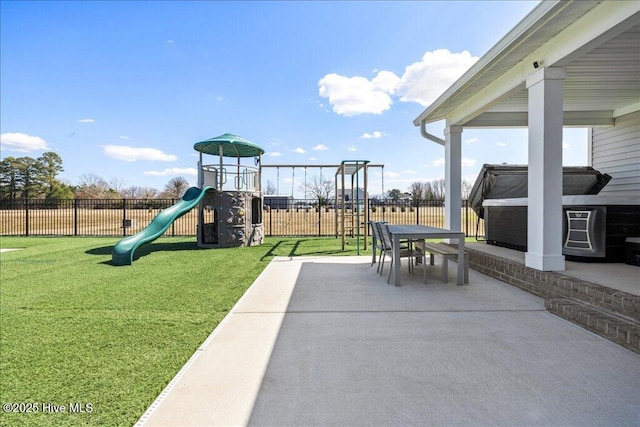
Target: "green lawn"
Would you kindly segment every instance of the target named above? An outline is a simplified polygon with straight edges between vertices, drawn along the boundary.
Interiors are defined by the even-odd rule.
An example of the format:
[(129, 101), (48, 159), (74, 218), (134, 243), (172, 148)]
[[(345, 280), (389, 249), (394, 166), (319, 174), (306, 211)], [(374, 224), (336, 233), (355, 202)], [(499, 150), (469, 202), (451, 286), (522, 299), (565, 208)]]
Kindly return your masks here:
[[(23, 249), (0, 254), (0, 400), (3, 404), (0, 425), (21, 426), (103, 425), (116, 426), (133, 425), (274, 256), (327, 255), (355, 255), (355, 245), (350, 243), (344, 253), (339, 238), (268, 239), (261, 247), (198, 250), (194, 238), (163, 238), (138, 250), (141, 256), (130, 266), (115, 267), (110, 264), (112, 246), (119, 240), (115, 238), (91, 238), (1, 237), (0, 247)], [(6, 412), (8, 403), (10, 409), (29, 413)]]

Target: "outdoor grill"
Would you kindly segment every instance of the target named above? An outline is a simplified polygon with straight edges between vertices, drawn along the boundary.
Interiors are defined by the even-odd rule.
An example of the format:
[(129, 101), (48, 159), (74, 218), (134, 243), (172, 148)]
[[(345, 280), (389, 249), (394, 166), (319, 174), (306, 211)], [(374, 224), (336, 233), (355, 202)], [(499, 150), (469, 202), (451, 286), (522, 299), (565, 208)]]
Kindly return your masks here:
[[(563, 253), (569, 261), (590, 261), (625, 262), (625, 239), (630, 236), (640, 236), (640, 202), (629, 197), (605, 196), (598, 195), (610, 180), (610, 176), (599, 172), (591, 167), (563, 167)], [(519, 165), (497, 165), (485, 164), (482, 169), (469, 195), (469, 203), (479, 219), (484, 219), (485, 237), (487, 243), (523, 251), (527, 251), (527, 202), (528, 183), (527, 166)]]

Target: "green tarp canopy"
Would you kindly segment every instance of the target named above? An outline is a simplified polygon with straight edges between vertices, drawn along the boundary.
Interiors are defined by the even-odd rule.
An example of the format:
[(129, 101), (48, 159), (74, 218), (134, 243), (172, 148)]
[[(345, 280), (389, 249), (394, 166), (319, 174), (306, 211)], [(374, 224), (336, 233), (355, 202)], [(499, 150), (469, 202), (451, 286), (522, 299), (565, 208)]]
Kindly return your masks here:
[(219, 155), (221, 146), (223, 150), (223, 157), (257, 157), (261, 155), (265, 152), (262, 148), (237, 135), (226, 133), (225, 134), (203, 141), (194, 144), (194, 149), (200, 152), (213, 155)]

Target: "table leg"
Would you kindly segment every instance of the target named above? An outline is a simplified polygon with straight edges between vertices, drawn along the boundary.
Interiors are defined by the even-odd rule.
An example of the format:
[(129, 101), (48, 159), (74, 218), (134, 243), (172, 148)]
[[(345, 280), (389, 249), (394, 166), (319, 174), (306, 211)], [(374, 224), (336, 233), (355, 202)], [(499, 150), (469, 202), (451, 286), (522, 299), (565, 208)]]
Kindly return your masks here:
[(464, 285), (464, 277), (465, 257), (464, 255), (465, 251), (464, 246), (465, 240), (464, 236), (458, 238), (458, 251), (457, 274), (457, 285)]
[(394, 236), (393, 239), (393, 285), (400, 286), (400, 275), (401, 268), (400, 245), (399, 238)]
[(371, 266), (373, 266), (376, 262), (376, 241), (375, 234), (373, 234), (372, 241), (372, 259)]

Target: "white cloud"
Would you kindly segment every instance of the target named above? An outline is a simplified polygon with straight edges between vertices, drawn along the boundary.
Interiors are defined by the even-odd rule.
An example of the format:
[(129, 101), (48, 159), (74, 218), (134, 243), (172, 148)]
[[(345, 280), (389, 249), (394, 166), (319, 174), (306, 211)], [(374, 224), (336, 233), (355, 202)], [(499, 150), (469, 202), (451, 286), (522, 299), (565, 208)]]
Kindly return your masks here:
[(174, 42), (174, 40), (167, 40), (167, 42), (165, 43), (169, 44), (173, 44)]
[(265, 156), (270, 157), (278, 157), (282, 155), (282, 153), (277, 151), (273, 151), (275, 152), (269, 152), (265, 153)]
[(444, 157), (436, 159), (432, 163), (432, 165), (436, 167), (441, 167), (445, 165), (445, 159)]
[(22, 133), (4, 133), (0, 135), (0, 146), (2, 150), (16, 151), (21, 152), (26, 152), (42, 150), (47, 150), (49, 148), (45, 140), (36, 136), (32, 136)]
[(385, 93), (394, 94), (400, 82), (400, 78), (392, 72), (388, 71), (379, 71), (375, 77), (370, 81), (375, 89), (384, 91)]
[(452, 53), (446, 49), (439, 49), (425, 53), (420, 61), (407, 66), (397, 89), (401, 102), (416, 102), (425, 107), (429, 105), (434, 101), (480, 58), (471, 55), (468, 51), (457, 53)]
[(297, 153), (302, 154), (306, 152), (303, 148), (299, 147), (293, 150), (293, 151)]
[(563, 149), (568, 149), (570, 146), (571, 145), (563, 141), (562, 146)]
[(95, 119), (89, 118), (85, 118), (87, 119), (80, 119), (76, 121), (79, 123), (95, 123)]
[(475, 137), (471, 137), (473, 138), (470, 138), (464, 141), (467, 143), (474, 143), (479, 141), (479, 139)]
[(356, 147), (352, 145), (352, 146), (347, 147), (348, 152), (349, 151), (356, 152), (357, 150), (357, 148)]
[(380, 114), (389, 109), (393, 103), (393, 96), (398, 96), (401, 102), (414, 102), (424, 106), (428, 106), (477, 61), (478, 57), (473, 56), (467, 51), (453, 53), (446, 49), (439, 49), (432, 51), (427, 51), (419, 61), (407, 66), (403, 75), (399, 77), (391, 71), (378, 71), (375, 77), (371, 80), (361, 76), (346, 77), (335, 73), (327, 74), (318, 81), (319, 96), (329, 99), (335, 113), (344, 116), (349, 117), (365, 113)]
[(167, 168), (162, 171), (145, 171), (143, 175), (152, 176), (169, 176), (186, 175), (197, 176), (197, 168)]
[(506, 147), (507, 145), (507, 143), (503, 142), (500, 142), (496, 143), (497, 146), (502, 147)]
[(378, 139), (384, 137), (382, 136), (386, 136), (386, 133), (378, 131), (375, 131), (371, 133), (364, 133), (359, 137), (362, 139)]
[(312, 148), (312, 150), (319, 151), (324, 151), (329, 149), (326, 145), (322, 144), (318, 144)]
[(218, 102), (220, 102), (224, 100), (224, 97), (223, 96), (219, 96), (216, 98)]
[(123, 135), (122, 135), (118, 137), (121, 139), (126, 140), (130, 139), (128, 138), (130, 137)]
[(400, 176), (400, 174), (395, 172), (389, 171), (385, 171), (384, 173), (384, 177), (387, 178), (396, 178)]
[(335, 113), (348, 117), (364, 113), (379, 114), (389, 109), (393, 102), (390, 95), (394, 93), (400, 78), (391, 72), (381, 71), (371, 80), (361, 76), (347, 77), (333, 73), (325, 75), (318, 83), (320, 96), (329, 99)]
[(127, 146), (111, 145), (103, 146), (105, 155), (112, 158), (125, 161), (132, 162), (139, 160), (160, 161), (174, 161), (178, 159), (177, 156), (173, 155), (167, 154), (157, 149), (151, 148), (139, 148)]

